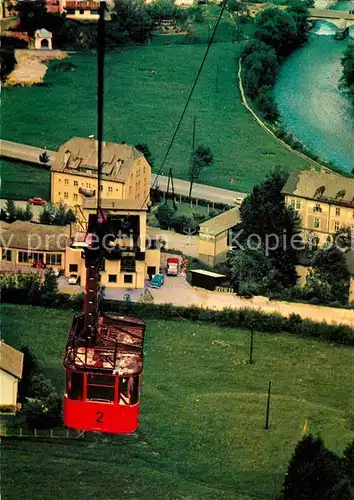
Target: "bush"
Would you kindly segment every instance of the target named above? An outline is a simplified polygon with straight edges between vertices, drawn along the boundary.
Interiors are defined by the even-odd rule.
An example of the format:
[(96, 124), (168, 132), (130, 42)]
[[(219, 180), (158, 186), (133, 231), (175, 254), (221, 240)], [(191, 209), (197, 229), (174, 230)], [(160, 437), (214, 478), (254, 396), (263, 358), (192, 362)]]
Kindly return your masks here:
[(44, 305), (50, 305), (56, 302), (58, 295), (58, 285), (57, 278), (54, 273), (53, 269), (49, 268), (45, 273), (44, 281), (40, 289), (41, 295), (41, 299)]

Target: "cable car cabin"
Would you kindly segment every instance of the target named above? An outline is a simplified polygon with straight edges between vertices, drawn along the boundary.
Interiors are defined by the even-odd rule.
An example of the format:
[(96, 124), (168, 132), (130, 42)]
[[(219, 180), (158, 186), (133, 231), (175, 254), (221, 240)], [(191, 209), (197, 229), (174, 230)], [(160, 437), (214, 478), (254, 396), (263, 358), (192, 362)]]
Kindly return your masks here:
[(145, 323), (140, 320), (113, 315), (106, 315), (99, 313), (98, 321), (97, 338), (93, 346), (89, 345), (84, 335), (84, 315), (74, 317), (68, 340), (64, 362), (64, 367), (66, 371), (66, 391), (64, 399), (64, 424), (72, 429), (110, 433), (132, 433), (138, 428), (139, 405), (142, 371), (143, 340), (145, 327)]

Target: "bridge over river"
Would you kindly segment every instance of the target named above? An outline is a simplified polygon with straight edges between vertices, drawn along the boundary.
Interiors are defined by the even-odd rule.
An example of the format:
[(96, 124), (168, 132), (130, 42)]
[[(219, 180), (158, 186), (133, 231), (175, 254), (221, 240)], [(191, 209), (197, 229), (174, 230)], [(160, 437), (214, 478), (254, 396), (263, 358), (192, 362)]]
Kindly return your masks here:
[(316, 9), (311, 7), (309, 10), (309, 20), (317, 21), (326, 21), (338, 27), (342, 31), (344, 31), (350, 27), (354, 25), (354, 11), (327, 10)]

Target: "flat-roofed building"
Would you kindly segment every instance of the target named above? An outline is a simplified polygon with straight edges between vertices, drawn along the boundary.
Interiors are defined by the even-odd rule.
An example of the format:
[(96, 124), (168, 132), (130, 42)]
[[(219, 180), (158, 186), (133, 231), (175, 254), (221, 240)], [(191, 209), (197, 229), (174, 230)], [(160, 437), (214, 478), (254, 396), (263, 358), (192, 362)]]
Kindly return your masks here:
[[(111, 251), (106, 254), (101, 275), (101, 284), (106, 287), (115, 288), (144, 288), (145, 279), (152, 275), (158, 274), (160, 266), (160, 245), (158, 240), (153, 237), (147, 237), (146, 226), (146, 220), (147, 206), (146, 202), (139, 200), (102, 200), (101, 207), (110, 219), (112, 229), (115, 235), (115, 241), (110, 243)], [(74, 248), (75, 244), (68, 249), (66, 256), (66, 267), (65, 274), (79, 273), (81, 285), (85, 284), (86, 275), (82, 257), (82, 250)], [(96, 212), (96, 199), (86, 199), (82, 207), (82, 213), (88, 221), (89, 215)]]

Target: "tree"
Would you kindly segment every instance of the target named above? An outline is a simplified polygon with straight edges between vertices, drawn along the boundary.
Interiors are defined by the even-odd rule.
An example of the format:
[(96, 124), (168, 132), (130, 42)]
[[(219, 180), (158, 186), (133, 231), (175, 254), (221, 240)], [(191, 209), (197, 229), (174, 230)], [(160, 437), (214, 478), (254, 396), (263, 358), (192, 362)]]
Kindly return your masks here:
[(23, 365), (22, 376), (19, 382), (18, 387), (18, 398), (20, 403), (24, 403), (27, 397), (31, 396), (31, 382), (33, 377), (39, 373), (39, 368), (37, 360), (30, 350), (28, 346), (23, 346), (20, 350), (24, 355), (23, 361)]
[(156, 217), (159, 223), (160, 228), (163, 229), (169, 229), (169, 227), (171, 227), (174, 216), (174, 212), (172, 208), (166, 203), (162, 204), (161, 204), (156, 212)]
[(327, 494), (340, 479), (340, 459), (334, 454), (325, 448), (323, 441), (320, 437), (313, 437), (311, 433), (302, 438), (296, 446), (294, 454), (289, 463), (284, 485), (284, 500), (322, 500), (329, 499)]
[(277, 8), (266, 8), (256, 17), (255, 24), (255, 30), (254, 34), (255, 38), (274, 48), (278, 56), (282, 57), (291, 53), (297, 45), (297, 36), (298, 32), (296, 22), (292, 15), (286, 11), (281, 10)]
[(144, 3), (137, 0), (115, 0), (114, 9), (112, 20), (117, 25), (117, 29), (126, 31), (130, 39), (135, 42), (142, 43), (146, 42), (153, 29), (154, 23), (152, 18), (149, 13), (149, 12)]
[(270, 87), (274, 84), (278, 68), (278, 63), (276, 54), (274, 50), (269, 47), (267, 51), (253, 52), (244, 59), (243, 69), (244, 79), (244, 83), (246, 92), (251, 98), (255, 98), (258, 94), (259, 90), (264, 87)]
[(349, 500), (353, 498), (351, 488), (348, 477), (342, 467), (342, 460), (334, 453), (325, 447), (323, 441), (320, 437), (315, 438), (310, 434), (303, 437), (296, 446), (294, 454), (290, 461), (284, 483), (283, 500)]
[(72, 224), (76, 222), (76, 216), (72, 209), (68, 209), (66, 213), (65, 212), (64, 221), (64, 225), (68, 225)]
[(210, 148), (203, 145), (200, 145), (195, 151), (191, 153), (189, 169), (189, 175), (190, 185), (189, 196), (191, 196), (193, 184), (199, 179), (202, 169), (209, 165), (213, 164), (214, 158), (212, 152)]
[(354, 488), (354, 438), (347, 446), (344, 451), (342, 460), (343, 462), (343, 467), (346, 473), (351, 484), (351, 487)]
[(61, 226), (65, 225), (65, 216), (66, 212), (65, 207), (64, 205), (60, 205), (55, 211), (54, 213), (54, 217), (52, 223), (52, 224), (57, 225), (61, 225)]
[(354, 105), (354, 46), (349, 44), (341, 60), (342, 66), (342, 71), (341, 82), (348, 90), (349, 95), (352, 97), (352, 101)]
[(241, 246), (247, 250), (258, 248), (263, 250), (269, 266), (274, 270), (273, 282), (278, 288), (295, 286), (297, 278), (295, 266), (298, 261), (298, 256), (295, 241), (300, 239), (300, 224), (297, 215), (285, 205), (282, 190), (287, 178), (287, 174), (280, 170), (276, 170), (266, 178), (263, 184), (254, 187), (251, 194), (246, 198), (240, 208), (240, 215), (241, 221), (237, 240)]
[(58, 285), (57, 278), (52, 268), (46, 269), (44, 281), (41, 287), (41, 296), (43, 304), (53, 304), (56, 300), (58, 296)]
[(10, 223), (16, 220), (16, 208), (13, 200), (8, 200), (6, 201), (5, 210), (7, 215), (7, 219)]
[(327, 248), (319, 248), (314, 254), (311, 260), (311, 265), (313, 272), (314, 285), (319, 284), (327, 291), (326, 297), (328, 301), (328, 292), (330, 300), (340, 302), (344, 304), (348, 301), (350, 282), (350, 275), (344, 254), (340, 249), (334, 246), (331, 246)]
[(151, 167), (153, 167), (154, 163), (152, 154), (147, 144), (143, 143), (140, 143), (136, 145), (135, 148), (142, 153)]
[(24, 214), (24, 220), (29, 221), (32, 219), (33, 215), (32, 209), (30, 203), (27, 203), (26, 208)]
[(265, 119), (270, 121), (274, 121), (279, 118), (279, 114), (277, 106), (275, 102), (272, 90), (270, 86), (264, 86), (259, 88), (257, 97), (256, 102), (257, 107), (261, 112)]
[(258, 250), (240, 249), (233, 251), (227, 263), (229, 268), (230, 282), (237, 290), (240, 295), (247, 294), (260, 295), (268, 292), (272, 287), (276, 272), (272, 267), (271, 263), (267, 259), (263, 248)]
[(50, 203), (48, 203), (48, 204), (44, 206), (41, 213), (40, 214), (40, 223), (43, 224), (53, 224), (54, 220), (55, 220), (56, 212), (54, 206)]

